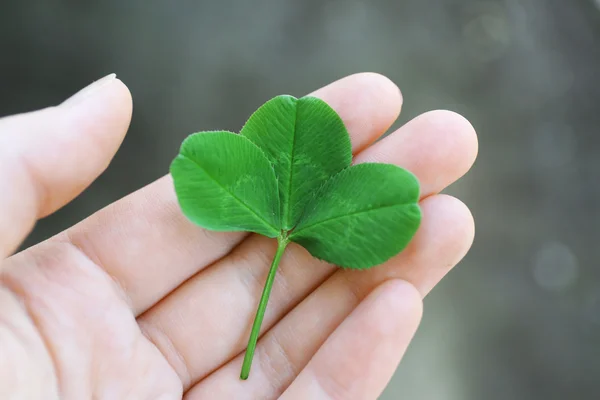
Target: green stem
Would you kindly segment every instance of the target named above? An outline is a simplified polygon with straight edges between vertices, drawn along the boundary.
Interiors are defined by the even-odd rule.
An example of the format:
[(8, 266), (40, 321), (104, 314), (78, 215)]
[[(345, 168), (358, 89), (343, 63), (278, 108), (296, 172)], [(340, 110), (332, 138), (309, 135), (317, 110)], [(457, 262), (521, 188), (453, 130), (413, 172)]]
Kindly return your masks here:
[(289, 242), (287, 237), (278, 237), (278, 247), (272, 263), (269, 272), (262, 294), (258, 307), (253, 325), (244, 359), (240, 377), (243, 381), (248, 378), (260, 330), (275, 277), (278, 265), (287, 245)]

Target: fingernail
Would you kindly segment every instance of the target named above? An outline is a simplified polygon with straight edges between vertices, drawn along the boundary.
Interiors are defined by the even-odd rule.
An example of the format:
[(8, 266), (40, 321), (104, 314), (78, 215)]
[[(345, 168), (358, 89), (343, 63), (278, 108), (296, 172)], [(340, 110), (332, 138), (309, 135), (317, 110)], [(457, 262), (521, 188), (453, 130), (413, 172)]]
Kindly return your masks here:
[(63, 102), (61, 105), (71, 106), (78, 103), (91, 96), (95, 93), (100, 89), (114, 82), (117, 74), (112, 73), (94, 82), (81, 90)]

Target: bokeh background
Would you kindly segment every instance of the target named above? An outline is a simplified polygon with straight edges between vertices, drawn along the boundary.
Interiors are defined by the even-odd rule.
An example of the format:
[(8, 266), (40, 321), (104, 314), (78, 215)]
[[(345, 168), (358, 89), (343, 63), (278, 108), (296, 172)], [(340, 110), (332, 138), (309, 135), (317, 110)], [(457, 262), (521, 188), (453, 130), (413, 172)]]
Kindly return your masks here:
[(283, 93), (300, 96), (345, 75), (362, 71), (375, 71), (387, 75), (401, 86), (406, 103), (396, 127), (426, 110), (441, 108), (456, 110), (470, 119), (480, 135), (480, 155), (472, 172), (449, 190), (472, 207), (477, 229), (475, 244), (465, 259), (426, 300), (424, 320), (415, 341), (382, 399), (504, 400), (509, 399), (600, 399), (600, 82), (600, 0), (370, 0), (239, 0), (163, 2), (144, 0), (64, 1), (4, 0), (0, 2), (0, 116), (56, 104), (91, 81), (115, 71), (133, 92), (135, 108), (131, 131), (109, 170), (82, 196), (55, 215), (40, 222), (27, 244), (47, 238), (113, 201), (163, 175), (184, 136), (197, 130), (220, 129), (238, 130), (252, 111), (272, 96)]

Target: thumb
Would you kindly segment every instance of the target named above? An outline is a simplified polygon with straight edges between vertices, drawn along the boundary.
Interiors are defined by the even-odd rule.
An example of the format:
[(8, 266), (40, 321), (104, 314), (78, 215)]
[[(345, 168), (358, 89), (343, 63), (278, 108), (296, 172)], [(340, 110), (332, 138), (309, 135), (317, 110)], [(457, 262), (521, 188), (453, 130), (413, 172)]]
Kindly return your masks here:
[(38, 111), (0, 119), (0, 260), (11, 254), (33, 227), (36, 220), (57, 210), (83, 191), (108, 165), (122, 141), (130, 122), (132, 110), (131, 96), (125, 85), (112, 74), (92, 84), (58, 106)]

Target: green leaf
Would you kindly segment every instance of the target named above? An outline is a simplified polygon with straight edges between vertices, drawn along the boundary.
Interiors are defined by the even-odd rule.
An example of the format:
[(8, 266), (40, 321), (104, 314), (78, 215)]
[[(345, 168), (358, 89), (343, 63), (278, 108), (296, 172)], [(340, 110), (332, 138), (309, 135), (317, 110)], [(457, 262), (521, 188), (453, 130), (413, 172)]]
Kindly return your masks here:
[(295, 98), (291, 96), (278, 96), (264, 104), (250, 118), (240, 133), (261, 148), (274, 165), (276, 175), (278, 179), (282, 221), (281, 228), (289, 231), (298, 223), (306, 205), (311, 199), (318, 188), (322, 186), (327, 179), (350, 165), (352, 157), (350, 139), (342, 120), (333, 109), (322, 100), (312, 97)]
[(302, 220), (291, 235), (290, 239), (302, 245), (314, 256), (339, 266), (360, 269), (364, 269), (383, 263), (406, 247), (420, 225), (421, 213), (418, 205), (419, 193), (419, 185), (417, 179), (409, 172), (394, 165), (382, 164), (360, 164), (346, 169), (329, 180), (319, 191), (315, 199), (307, 208)]
[(269, 237), (276, 237), (279, 233), (279, 199), (277, 195), (277, 182), (273, 168), (262, 151), (246, 138), (231, 132), (220, 131), (193, 134), (184, 141), (179, 154), (171, 165), (171, 171), (177, 196), (183, 212), (191, 221), (207, 229), (218, 231), (253, 231)]

